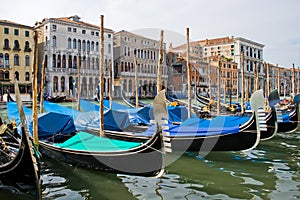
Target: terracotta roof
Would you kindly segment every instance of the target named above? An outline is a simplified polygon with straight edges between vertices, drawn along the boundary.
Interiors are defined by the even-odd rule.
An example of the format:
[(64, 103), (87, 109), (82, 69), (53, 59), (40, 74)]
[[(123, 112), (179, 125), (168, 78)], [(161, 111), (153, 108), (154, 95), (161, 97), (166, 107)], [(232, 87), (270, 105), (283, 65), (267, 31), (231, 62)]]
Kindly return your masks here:
[(33, 29), (33, 26), (29, 26), (25, 25), (10, 21), (6, 20), (0, 20), (0, 24), (3, 25), (13, 26), (22, 28)]
[[(54, 20), (70, 23), (79, 25), (83, 26), (87, 26), (95, 28), (100, 29), (100, 26), (95, 25), (90, 23), (84, 22), (79, 20), (80, 19), (77, 15), (76, 17), (78, 17), (78, 19), (78, 21), (71, 19), (75, 16), (70, 16), (72, 17), (67, 17), (53, 18), (49, 18), (49, 20)], [(105, 31), (109, 31), (113, 32), (113, 30), (111, 29), (105, 28), (104, 27)]]
[(199, 41), (197, 42), (201, 42), (204, 43), (205, 46), (216, 45), (225, 44), (232, 43), (234, 42), (234, 38), (232, 37), (223, 37), (221, 38), (207, 39)]
[(115, 36), (123, 34), (129, 35), (133, 37), (144, 39), (146, 39), (150, 41), (156, 42), (160, 42), (158, 40), (152, 39), (138, 34), (124, 30), (120, 30), (122, 31), (119, 31), (113, 34), (115, 35)]

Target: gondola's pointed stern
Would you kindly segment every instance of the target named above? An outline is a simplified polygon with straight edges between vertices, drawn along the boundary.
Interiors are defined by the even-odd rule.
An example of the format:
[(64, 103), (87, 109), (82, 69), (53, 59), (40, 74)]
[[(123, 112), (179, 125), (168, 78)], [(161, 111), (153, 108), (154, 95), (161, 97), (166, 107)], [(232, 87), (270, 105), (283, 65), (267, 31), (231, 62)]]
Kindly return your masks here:
[(267, 131), (266, 118), (264, 106), (264, 101), (263, 90), (256, 90), (252, 95), (250, 100), (250, 104), (251, 108), (254, 113), (256, 123), (257, 133), (256, 131), (257, 136), (256, 143), (249, 149), (246, 150), (250, 150), (254, 148), (259, 144), (261, 137), (261, 132), (262, 130)]
[(158, 176), (162, 176), (165, 166), (166, 168), (166, 161), (165, 163), (166, 157), (166, 153), (168, 152), (172, 152), (171, 142), (170, 138), (168, 122), (168, 114), (166, 106), (166, 101), (165, 90), (161, 90), (156, 96), (154, 99), (153, 104), (153, 108), (154, 118), (156, 122), (158, 129), (161, 133), (162, 143), (161, 141), (162, 147), (162, 157), (163, 161), (162, 165), (162, 169), (161, 173), (158, 174)]

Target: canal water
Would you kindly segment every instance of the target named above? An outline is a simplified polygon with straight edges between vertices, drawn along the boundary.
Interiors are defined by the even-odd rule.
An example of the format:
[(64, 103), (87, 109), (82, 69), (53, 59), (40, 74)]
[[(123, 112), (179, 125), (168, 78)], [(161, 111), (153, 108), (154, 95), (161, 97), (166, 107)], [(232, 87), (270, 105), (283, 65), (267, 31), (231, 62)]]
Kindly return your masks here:
[[(211, 152), (207, 154), (199, 153), (186, 153), (180, 156), (175, 153), (168, 155), (169, 164), (166, 168), (165, 174), (160, 178), (151, 178), (108, 173), (74, 167), (67, 164), (44, 157), (43, 162), (41, 178), (43, 182), (43, 199), (47, 200), (80, 199), (147, 199), (233, 199), (300, 199), (300, 132), (296, 132), (291, 134), (279, 133), (273, 138), (267, 141), (262, 141), (257, 148), (244, 152)], [(23, 195), (13, 195), (4, 191), (0, 190), (0, 199), (24, 199)]]

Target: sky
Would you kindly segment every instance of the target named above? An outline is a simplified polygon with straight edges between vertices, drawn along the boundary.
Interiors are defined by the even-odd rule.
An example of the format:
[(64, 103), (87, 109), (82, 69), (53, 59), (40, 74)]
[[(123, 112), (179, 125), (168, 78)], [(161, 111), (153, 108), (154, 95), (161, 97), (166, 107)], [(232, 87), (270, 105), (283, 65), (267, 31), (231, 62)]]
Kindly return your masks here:
[(243, 0), (166, 0), (47, 0), (5, 0), (1, 2), (0, 11), (0, 20), (7, 20), (26, 25), (34, 26), (35, 22), (41, 21), (46, 18), (68, 17), (74, 15), (80, 16), (82, 21), (94, 24), (100, 26), (100, 15), (104, 15), (104, 26), (116, 32), (123, 30), (135, 32), (154, 39), (159, 40), (160, 36), (160, 31), (164, 30), (164, 40), (168, 46), (171, 41), (174, 46), (185, 43), (185, 36), (186, 28), (189, 28), (190, 36), (190, 41), (209, 39), (228, 36), (241, 37), (257, 42), (264, 45), (264, 60), (270, 63), (289, 68), (295, 63), (295, 67), (300, 67), (300, 0), (253, 0), (249, 1)]

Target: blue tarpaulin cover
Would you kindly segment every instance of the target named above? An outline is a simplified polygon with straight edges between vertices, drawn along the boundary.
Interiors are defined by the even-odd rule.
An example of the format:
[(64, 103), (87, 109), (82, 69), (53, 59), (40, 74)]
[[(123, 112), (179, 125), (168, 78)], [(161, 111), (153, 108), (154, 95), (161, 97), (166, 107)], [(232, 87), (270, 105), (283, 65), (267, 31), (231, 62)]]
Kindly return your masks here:
[[(229, 116), (219, 116), (210, 120), (206, 119), (194, 118), (190, 118), (186, 120), (181, 124), (180, 125), (168, 124), (169, 128), (169, 132), (171, 137), (186, 137), (184, 136), (193, 137), (210, 136), (215, 135), (230, 134), (234, 134), (239, 132), (239, 126), (247, 122), (250, 118), (251, 117)], [(154, 129), (155, 131), (155, 126), (153, 125), (152, 127), (143, 133), (136, 133), (137, 136), (144, 135), (151, 136), (151, 132), (152, 134)]]
[[(57, 104), (49, 102), (44, 102), (44, 107), (47, 112), (57, 112), (69, 115), (73, 117), (75, 126), (77, 130), (99, 129), (100, 129), (99, 107), (97, 111), (83, 112), (79, 111)], [(121, 131), (126, 129), (127, 128), (131, 125), (128, 113), (116, 110), (108, 110), (104, 111), (104, 129), (107, 130)]]
[[(128, 113), (130, 120), (131, 124), (145, 124), (149, 125), (150, 124), (150, 120), (154, 120), (153, 110), (153, 106), (148, 106), (140, 108), (131, 108), (115, 102), (113, 102), (112, 109), (113, 110), (123, 111)], [(168, 111), (169, 122), (181, 122), (185, 121), (188, 117), (188, 111), (186, 107), (182, 106), (169, 106), (167, 107)], [(80, 103), (81, 108), (86, 111), (99, 111), (99, 106), (92, 102), (84, 100), (81, 100)], [(109, 108), (109, 100), (104, 100), (104, 102), (105, 108)], [(192, 113), (192, 117), (196, 117), (196, 115)]]
[[(76, 131), (73, 119), (70, 115), (68, 115), (60, 113), (49, 112), (49, 113), (40, 114), (38, 117), (38, 126), (39, 134), (38, 132), (39, 139), (44, 139), (52, 136), (55, 134), (69, 134)], [(18, 108), (16, 102), (10, 102), (8, 103), (7, 104), (7, 108), (8, 116), (10, 120), (13, 118), (16, 120), (17, 124), (20, 124), (21, 120), (20, 119)], [(29, 108), (23, 107), (25, 115), (27, 120), (29, 131), (32, 135), (33, 124), (32, 123), (32, 112)]]

